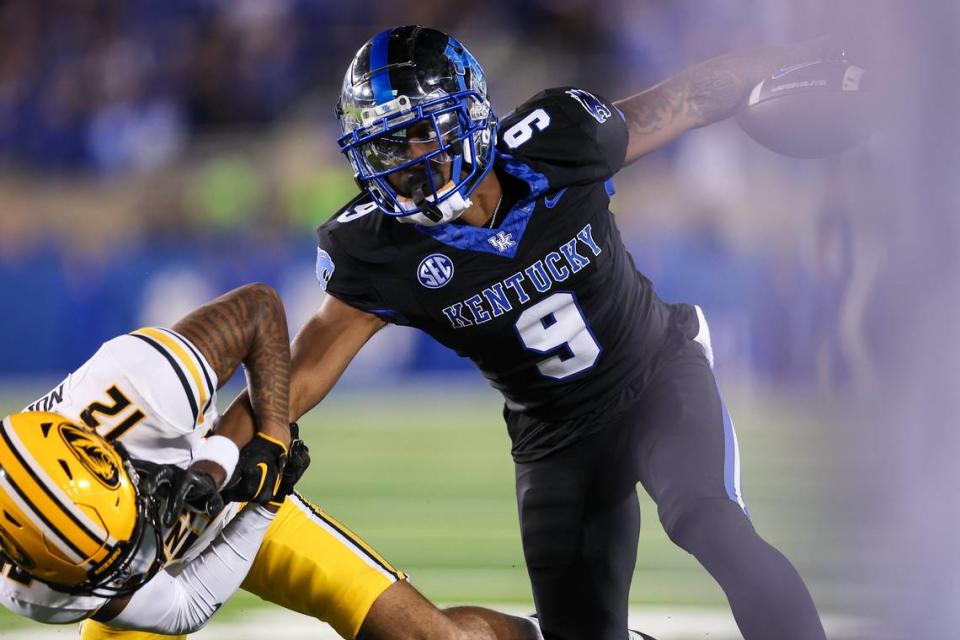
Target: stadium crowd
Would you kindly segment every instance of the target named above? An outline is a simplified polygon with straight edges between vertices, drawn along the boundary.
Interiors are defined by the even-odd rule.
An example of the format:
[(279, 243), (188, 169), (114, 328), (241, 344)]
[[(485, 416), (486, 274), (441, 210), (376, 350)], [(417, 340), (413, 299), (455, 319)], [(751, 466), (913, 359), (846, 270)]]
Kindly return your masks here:
[[(466, 3), (331, 2), (324, 0), (168, 0), (10, 0), (0, 5), (0, 280), (5, 292), (55, 291), (39, 320), (7, 316), (0, 329), (20, 340), (4, 341), (0, 373), (67, 369), (96, 342), (141, 322), (159, 322), (217, 291), (254, 279), (271, 281), (288, 295), (294, 329), (316, 303), (318, 294), (312, 283), (312, 228), (354, 193), (348, 166), (336, 151), (333, 109), (348, 56), (381, 25), (409, 22), (430, 24), (458, 34), (486, 66), (496, 107), (502, 114), (546, 85), (580, 85), (617, 98), (649, 85), (694, 61), (760, 40), (787, 41), (815, 30), (816, 2), (793, 7), (765, 0), (723, 2), (607, 0), (599, 5), (585, 0)], [(640, 163), (622, 183), (615, 205), (628, 246), (665, 298), (697, 300), (712, 315), (722, 362), (742, 373), (758, 372), (775, 381), (835, 384), (849, 379), (856, 342), (841, 329), (857, 311), (846, 308), (854, 272), (853, 222), (842, 191), (823, 199), (808, 196), (824, 185), (826, 169), (771, 157), (729, 124), (701, 131)], [(424, 337), (394, 337), (384, 349), (397, 371), (458, 368), (454, 359)]]

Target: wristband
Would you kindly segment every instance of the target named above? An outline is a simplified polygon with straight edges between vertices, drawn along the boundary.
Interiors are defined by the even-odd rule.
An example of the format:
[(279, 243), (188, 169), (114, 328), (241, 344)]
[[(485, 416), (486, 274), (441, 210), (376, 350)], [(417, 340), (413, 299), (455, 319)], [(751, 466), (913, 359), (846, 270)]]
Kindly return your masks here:
[(229, 482), (236, 468), (240, 453), (236, 444), (230, 439), (224, 436), (212, 435), (204, 440), (196, 452), (193, 462), (204, 460), (212, 462), (224, 469), (225, 473), (224, 486)]

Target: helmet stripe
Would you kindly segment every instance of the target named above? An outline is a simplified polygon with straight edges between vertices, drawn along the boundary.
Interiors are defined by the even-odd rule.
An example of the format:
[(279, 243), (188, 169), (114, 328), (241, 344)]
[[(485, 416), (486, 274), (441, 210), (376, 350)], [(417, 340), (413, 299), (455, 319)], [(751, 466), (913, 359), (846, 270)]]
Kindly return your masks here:
[(461, 91), (466, 90), (465, 79), (465, 67), (462, 60), (462, 56), (457, 52), (452, 43), (448, 42), (443, 54), (453, 63), (455, 71), (455, 79)]
[(370, 64), (371, 83), (377, 104), (383, 104), (394, 99), (388, 66), (388, 58), (389, 38), (394, 30), (390, 29), (381, 32), (376, 35), (371, 43)]
[(84, 534), (92, 541), (99, 546), (106, 545), (111, 547), (118, 542), (80, 510), (76, 506), (54, 483), (42, 481), (41, 476), (46, 474), (33, 458), (28, 449), (20, 440), (18, 435), (13, 428), (4, 428), (0, 430), (0, 435), (16, 459), (30, 477), (35, 485), (39, 487), (51, 502)]
[(86, 554), (74, 545), (71, 540), (55, 527), (44, 514), (27, 496), (23, 490), (18, 486), (8, 474), (0, 474), (0, 487), (12, 500), (24, 515), (29, 516), (32, 524), (42, 531), (46, 538), (53, 542), (68, 559), (76, 564), (83, 562), (87, 559)]

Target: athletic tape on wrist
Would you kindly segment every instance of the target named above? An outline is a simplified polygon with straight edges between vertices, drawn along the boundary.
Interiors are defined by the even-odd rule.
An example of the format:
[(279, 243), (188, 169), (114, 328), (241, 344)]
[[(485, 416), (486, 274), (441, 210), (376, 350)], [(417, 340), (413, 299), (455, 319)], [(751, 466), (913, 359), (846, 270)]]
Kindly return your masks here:
[(212, 435), (200, 445), (193, 462), (204, 460), (212, 462), (224, 469), (225, 473), (224, 486), (229, 482), (236, 468), (239, 457), (239, 448), (232, 440), (224, 436)]

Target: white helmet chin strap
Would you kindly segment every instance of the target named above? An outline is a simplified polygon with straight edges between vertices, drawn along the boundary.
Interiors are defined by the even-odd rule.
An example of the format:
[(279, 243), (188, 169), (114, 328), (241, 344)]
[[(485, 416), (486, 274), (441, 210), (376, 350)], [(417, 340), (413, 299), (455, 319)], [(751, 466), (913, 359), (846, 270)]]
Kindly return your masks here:
[[(434, 226), (451, 222), (460, 216), (472, 203), (468, 198), (464, 198), (457, 190), (435, 208), (442, 214), (439, 220), (433, 219), (421, 211), (407, 216), (398, 217), (399, 222), (414, 223), (424, 226)], [(405, 206), (409, 204), (411, 211), (415, 206), (412, 199), (400, 198), (401, 204)], [(439, 191), (439, 195), (443, 195), (453, 187), (452, 181)], [(428, 200), (432, 201), (434, 196), (429, 196)]]

